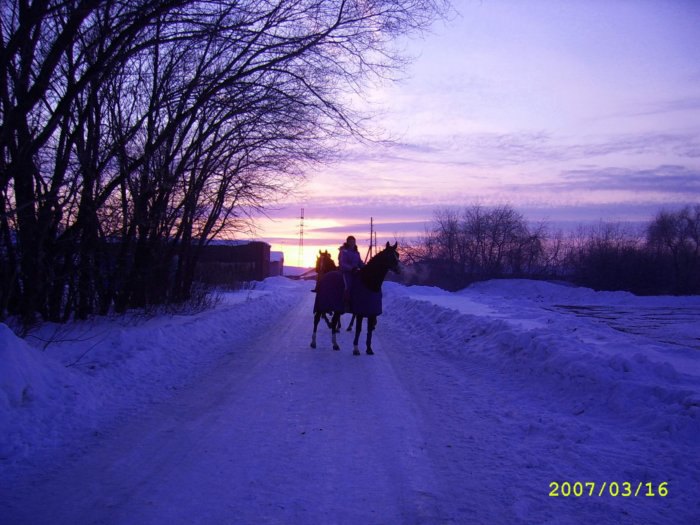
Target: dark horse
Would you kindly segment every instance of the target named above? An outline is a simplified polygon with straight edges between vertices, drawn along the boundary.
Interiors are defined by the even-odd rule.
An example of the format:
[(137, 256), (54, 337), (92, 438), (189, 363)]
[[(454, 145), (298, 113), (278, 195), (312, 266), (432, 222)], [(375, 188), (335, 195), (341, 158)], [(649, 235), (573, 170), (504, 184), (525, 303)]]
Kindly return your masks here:
[(316, 262), (315, 270), (317, 274), (317, 282), (328, 272), (337, 270), (337, 267), (330, 254), (327, 250), (323, 251), (319, 250), (319, 255)]
[[(353, 354), (359, 355), (358, 341), (362, 328), (363, 318), (368, 318), (368, 328), (366, 342), (366, 353), (372, 356), (374, 352), (371, 347), (372, 332), (376, 328), (377, 318), (382, 312), (382, 300), (381, 287), (388, 271), (399, 272), (399, 255), (397, 251), (397, 242), (392, 246), (387, 242), (385, 249), (378, 253), (361, 269), (353, 277), (349, 314), (353, 313), (356, 317), (357, 321), (355, 332)], [(316, 290), (317, 294), (314, 306), (314, 326), (311, 343), (311, 348), (316, 348), (316, 338), (317, 328), (322, 316), (331, 313), (332, 317), (329, 323), (332, 334), (332, 342), (334, 351), (340, 349), (336, 339), (336, 333), (339, 329), (341, 315), (346, 312), (346, 305), (344, 301), (344, 283), (342, 273), (338, 271), (332, 271), (325, 274), (319, 279)]]
[[(338, 270), (338, 268), (327, 250), (323, 251), (319, 250), (319, 255), (317, 258), (315, 269), (317, 275), (316, 279), (317, 287), (312, 290), (312, 292), (317, 292), (318, 283), (326, 273)], [(338, 321), (337, 325), (331, 325), (332, 321), (328, 319), (327, 314), (323, 312), (322, 316), (328, 326), (336, 332), (340, 330), (340, 324)]]

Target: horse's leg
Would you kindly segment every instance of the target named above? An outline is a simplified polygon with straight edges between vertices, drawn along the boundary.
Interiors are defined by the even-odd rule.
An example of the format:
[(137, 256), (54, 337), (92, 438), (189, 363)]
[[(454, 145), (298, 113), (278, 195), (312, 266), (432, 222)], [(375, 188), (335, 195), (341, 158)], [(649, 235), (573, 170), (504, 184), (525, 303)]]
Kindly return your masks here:
[(314, 315), (314, 324), (311, 342), (310, 344), (311, 348), (316, 348), (316, 340), (317, 328), (321, 318), (322, 314), (319, 312), (315, 312)]
[(325, 312), (321, 314), (321, 316), (324, 320), (329, 329), (333, 329), (332, 328), (331, 320), (328, 319), (327, 312)]
[(369, 355), (375, 355), (371, 347), (372, 335), (373, 332), (376, 327), (377, 321), (377, 316), (369, 316), (368, 319), (367, 325), (366, 348), (366, 353)]
[(334, 350), (341, 350), (337, 342), (336, 337), (340, 323), (341, 312), (334, 312), (331, 323), (333, 324), (331, 329), (332, 335), (332, 344)]
[(341, 322), (342, 312), (339, 312), (338, 315), (337, 323), (334, 326), (334, 330), (336, 333), (340, 333), (341, 329)]
[(360, 355), (360, 352), (358, 346), (359, 337), (362, 329), (363, 317), (358, 315), (356, 318), (356, 326), (354, 339), (353, 344), (353, 355)]
[(353, 325), (355, 321), (356, 317), (354, 313), (353, 315), (352, 313), (351, 320), (348, 326), (347, 331), (352, 331)]

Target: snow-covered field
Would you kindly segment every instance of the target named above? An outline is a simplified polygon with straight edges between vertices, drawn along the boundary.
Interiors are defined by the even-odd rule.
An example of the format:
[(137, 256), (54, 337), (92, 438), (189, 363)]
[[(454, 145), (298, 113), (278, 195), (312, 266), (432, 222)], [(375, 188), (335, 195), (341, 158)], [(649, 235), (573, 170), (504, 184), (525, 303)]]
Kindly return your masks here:
[(375, 356), (351, 356), (351, 333), (340, 334), (341, 352), (331, 351), (328, 328), (321, 327), (318, 349), (309, 349), (313, 283), (271, 277), (251, 290), (224, 294), (215, 309), (192, 315), (129, 316), (41, 328), (22, 341), (0, 324), (0, 523), (700, 523), (700, 297), (640, 297), (524, 280), (488, 281), (453, 294), (434, 288), (384, 284), (384, 309), (374, 339)]

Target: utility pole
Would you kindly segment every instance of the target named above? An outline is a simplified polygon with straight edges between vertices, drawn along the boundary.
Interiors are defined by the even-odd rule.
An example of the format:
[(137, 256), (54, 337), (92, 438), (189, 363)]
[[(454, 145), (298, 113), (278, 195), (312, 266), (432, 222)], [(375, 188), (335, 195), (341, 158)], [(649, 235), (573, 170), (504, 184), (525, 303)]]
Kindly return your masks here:
[(301, 210), (299, 228), (299, 249), (298, 256), (299, 266), (303, 268), (304, 254), (304, 209), (302, 206)]
[(365, 258), (365, 262), (373, 257), (373, 248), (376, 244), (376, 232), (374, 232), (373, 217), (370, 217), (370, 235), (369, 242), (370, 240), (369, 248), (367, 254)]

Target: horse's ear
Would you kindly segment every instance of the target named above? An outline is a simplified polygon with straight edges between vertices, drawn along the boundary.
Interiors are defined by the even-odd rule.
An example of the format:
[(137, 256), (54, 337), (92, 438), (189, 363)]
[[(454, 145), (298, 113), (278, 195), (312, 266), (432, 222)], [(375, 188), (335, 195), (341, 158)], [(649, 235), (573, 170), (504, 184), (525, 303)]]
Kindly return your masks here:
[(393, 246), (393, 249), (396, 250), (397, 248), (398, 242), (395, 242)]
[(390, 244), (387, 240), (386, 245), (386, 247), (384, 248), (388, 249), (390, 248)]
[(319, 248), (319, 255), (323, 254), (322, 253), (322, 252)]

